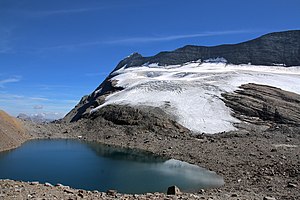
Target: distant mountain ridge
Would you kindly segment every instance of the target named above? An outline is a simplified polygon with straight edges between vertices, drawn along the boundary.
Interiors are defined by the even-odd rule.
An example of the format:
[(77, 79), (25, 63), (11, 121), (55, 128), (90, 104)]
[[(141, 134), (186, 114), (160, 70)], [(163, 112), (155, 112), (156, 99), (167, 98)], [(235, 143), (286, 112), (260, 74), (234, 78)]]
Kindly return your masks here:
[(300, 66), (300, 30), (292, 30), (294, 31), (277, 32), (267, 34), (252, 40), (237, 44), (229, 44), (210, 47), (189, 45), (169, 52), (162, 52), (150, 57), (144, 57), (137, 53), (133, 54), (119, 62), (115, 69), (108, 76), (95, 90), (94, 92), (89, 95), (84, 96), (78, 104), (65, 116), (64, 121), (71, 122), (76, 121), (85, 116), (88, 116), (90, 111), (94, 108), (104, 103), (107, 96), (115, 92), (123, 90), (122, 87), (117, 86), (117, 81), (112, 79), (115, 75), (114, 72), (124, 67), (124, 68), (137, 67), (154, 63), (158, 63), (158, 66), (173, 65), (181, 65), (188, 62), (195, 61), (220, 58), (224, 59), (229, 64), (245, 64), (273, 66), (282, 65), (287, 67), (292, 66)]
[(27, 115), (23, 113), (21, 113), (16, 117), (23, 120), (31, 121), (37, 123), (45, 123), (49, 122), (54, 121), (54, 119), (50, 119), (46, 118), (45, 114), (41, 113), (32, 115)]

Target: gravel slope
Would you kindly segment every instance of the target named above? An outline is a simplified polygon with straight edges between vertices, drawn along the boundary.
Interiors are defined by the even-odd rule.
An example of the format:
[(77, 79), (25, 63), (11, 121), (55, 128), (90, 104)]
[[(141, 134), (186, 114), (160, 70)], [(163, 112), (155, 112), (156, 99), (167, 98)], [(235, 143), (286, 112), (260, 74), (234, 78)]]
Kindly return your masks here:
[(4, 111), (0, 110), (0, 151), (8, 150), (12, 148), (15, 148), (22, 144), (22, 143), (30, 138), (30, 136), (26, 133), (24, 128), (21, 122), (17, 119), (10, 116), (6, 113)]

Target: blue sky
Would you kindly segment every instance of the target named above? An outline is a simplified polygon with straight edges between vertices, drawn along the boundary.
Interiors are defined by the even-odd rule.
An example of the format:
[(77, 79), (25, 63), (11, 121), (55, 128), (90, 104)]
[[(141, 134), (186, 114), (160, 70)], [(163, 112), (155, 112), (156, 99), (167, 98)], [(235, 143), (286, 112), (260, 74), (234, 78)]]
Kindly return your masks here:
[(61, 117), (74, 107), (83, 95), (91, 93), (113, 69), (121, 59), (134, 52), (138, 52), (145, 56), (151, 56), (161, 51), (172, 50), (188, 44), (212, 46), (227, 43), (236, 43), (255, 38), (265, 33), (295, 29), (300, 29), (300, 0), (254, 0), (250, 1), (230, 0), (212, 0), (208, 1), (192, 0), (177, 1), (173, 0), (66, 0), (0, 0), (0, 108), (15, 116), (19, 113), (33, 114), (38, 113), (45, 113), (50, 117), (59, 116)]

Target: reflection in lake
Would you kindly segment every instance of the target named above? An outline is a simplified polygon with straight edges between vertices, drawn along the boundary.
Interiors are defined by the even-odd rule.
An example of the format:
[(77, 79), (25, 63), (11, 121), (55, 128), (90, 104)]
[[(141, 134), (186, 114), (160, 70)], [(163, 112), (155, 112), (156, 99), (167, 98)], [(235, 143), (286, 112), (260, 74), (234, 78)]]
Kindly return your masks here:
[(102, 157), (104, 157), (117, 160), (123, 160), (140, 162), (153, 163), (160, 163), (166, 161), (167, 159), (149, 152), (145, 151), (132, 149), (126, 148), (121, 148), (115, 147), (110, 145), (100, 144), (96, 142), (86, 142), (87, 146), (91, 148), (97, 154)]

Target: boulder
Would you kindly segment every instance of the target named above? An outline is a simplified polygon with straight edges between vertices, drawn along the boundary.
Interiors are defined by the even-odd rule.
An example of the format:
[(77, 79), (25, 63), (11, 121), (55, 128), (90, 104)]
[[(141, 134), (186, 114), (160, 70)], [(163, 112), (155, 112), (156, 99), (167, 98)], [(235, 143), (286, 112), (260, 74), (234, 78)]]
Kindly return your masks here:
[(287, 187), (290, 188), (297, 188), (298, 187), (297, 184), (293, 183), (288, 183)]
[(48, 187), (53, 187), (53, 185), (47, 182), (44, 184), (44, 185)]
[(178, 187), (176, 186), (170, 186), (167, 191), (167, 195), (177, 195), (182, 194), (182, 193)]
[(111, 190), (107, 190), (106, 194), (111, 196), (115, 196), (117, 194), (117, 190), (115, 190), (109, 189)]
[(264, 200), (276, 200), (276, 198), (267, 196), (262, 199)]

